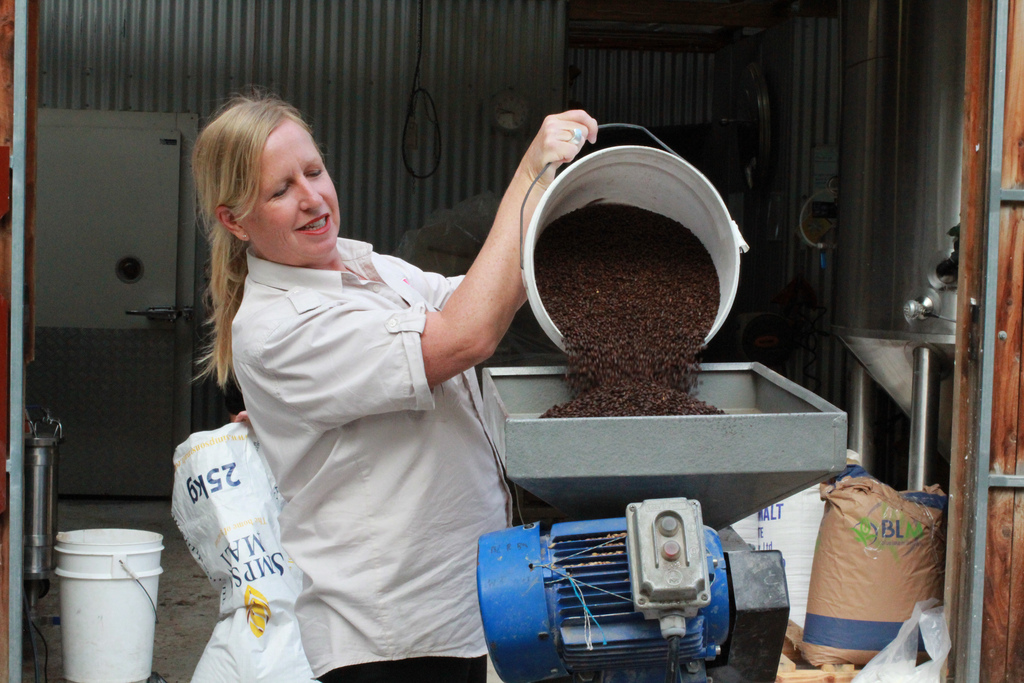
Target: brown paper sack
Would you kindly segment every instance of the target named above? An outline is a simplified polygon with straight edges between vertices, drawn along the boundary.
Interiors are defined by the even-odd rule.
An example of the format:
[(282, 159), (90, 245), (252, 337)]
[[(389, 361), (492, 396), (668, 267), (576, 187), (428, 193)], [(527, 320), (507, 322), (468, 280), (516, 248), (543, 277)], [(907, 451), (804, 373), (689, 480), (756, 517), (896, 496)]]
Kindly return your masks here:
[(836, 482), (821, 484), (821, 498), (827, 505), (820, 527), (811, 571), (806, 620), (801, 651), (807, 661), (815, 665), (846, 663), (863, 665), (894, 638), (918, 601), (932, 597), (943, 598), (945, 545), (943, 512), (947, 499), (938, 486), (929, 487), (923, 492), (898, 492), (858, 468), (849, 468)]

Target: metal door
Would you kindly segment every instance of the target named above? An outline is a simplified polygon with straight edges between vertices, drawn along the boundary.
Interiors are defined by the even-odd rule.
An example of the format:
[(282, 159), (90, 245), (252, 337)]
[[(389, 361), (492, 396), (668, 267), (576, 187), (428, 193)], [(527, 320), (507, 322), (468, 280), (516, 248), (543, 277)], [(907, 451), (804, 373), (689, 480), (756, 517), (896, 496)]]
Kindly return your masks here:
[(63, 421), (66, 440), (61, 451), (59, 492), (63, 494), (161, 496), (171, 494), (173, 446), (185, 436), (177, 425), (188, 424), (188, 377), (191, 352), (191, 263), (179, 263), (179, 252), (189, 261), (188, 236), (194, 234), (192, 204), (182, 205), (182, 197), (190, 197), (190, 183), (182, 180), (184, 142), (194, 137), (195, 117), (161, 114), (40, 109), (37, 130), (36, 281), (36, 355), (27, 372), (27, 404), (40, 403)]

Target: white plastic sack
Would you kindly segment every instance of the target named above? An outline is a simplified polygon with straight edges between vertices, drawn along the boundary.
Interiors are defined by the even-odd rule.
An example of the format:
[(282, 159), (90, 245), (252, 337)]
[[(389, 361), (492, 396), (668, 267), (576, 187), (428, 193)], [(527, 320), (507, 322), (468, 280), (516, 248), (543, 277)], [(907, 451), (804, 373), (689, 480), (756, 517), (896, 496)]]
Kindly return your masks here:
[[(945, 680), (944, 671), (946, 659), (951, 647), (951, 643), (942, 605), (935, 607), (939, 600), (932, 598), (917, 603), (910, 618), (903, 623), (895, 639), (866, 664), (860, 673), (853, 679), (853, 683), (941, 683)], [(916, 665), (918, 649), (918, 636), (919, 630), (930, 660), (920, 665)]]
[(813, 557), (819, 528), (825, 507), (820, 497), (818, 484), (767, 507), (759, 512), (733, 524), (733, 528), (745, 542), (753, 546), (755, 550), (777, 550), (782, 553), (790, 604), (790, 620), (804, 628)]
[(247, 423), (233, 423), (212, 431), (196, 433), (176, 448), (174, 458), (175, 476), (171, 511), (195, 560), (205, 572), (212, 585), (220, 590), (220, 618), (193, 675), (193, 683), (309, 682), (314, 677), (303, 651), (293, 607), (302, 585), (302, 575), (281, 547), (278, 520), (283, 501)]

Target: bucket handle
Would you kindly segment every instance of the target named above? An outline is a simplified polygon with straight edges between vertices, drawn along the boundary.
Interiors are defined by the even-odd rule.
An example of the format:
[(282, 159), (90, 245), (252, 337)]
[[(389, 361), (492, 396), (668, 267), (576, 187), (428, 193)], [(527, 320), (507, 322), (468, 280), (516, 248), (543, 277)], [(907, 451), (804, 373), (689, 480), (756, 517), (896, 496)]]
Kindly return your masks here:
[(113, 559), (117, 561), (122, 569), (136, 582), (146, 595), (154, 611), (155, 617), (155, 623), (158, 623), (158, 612), (154, 600), (145, 587), (141, 582), (140, 578), (137, 573), (130, 568), (126, 561), (126, 555), (114, 555)]
[[(533, 188), (539, 180), (546, 172), (551, 165), (550, 162), (544, 166), (542, 170), (531, 183), (524, 197), (520, 210), (520, 234), (519, 238), (520, 254), (520, 269), (524, 271), (524, 217), (525, 207), (529, 196)], [(598, 125), (598, 131), (609, 128), (620, 128), (641, 131), (647, 135), (665, 151), (673, 155), (682, 158), (679, 154), (669, 147), (647, 129), (641, 125), (622, 123), (609, 123)]]

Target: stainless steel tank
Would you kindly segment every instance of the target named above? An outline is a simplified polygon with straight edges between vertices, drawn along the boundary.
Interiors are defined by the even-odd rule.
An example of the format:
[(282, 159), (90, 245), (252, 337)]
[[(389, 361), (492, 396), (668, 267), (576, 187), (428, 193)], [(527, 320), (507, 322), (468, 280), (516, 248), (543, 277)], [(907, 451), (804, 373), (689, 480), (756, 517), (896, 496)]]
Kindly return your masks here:
[(24, 467), (25, 515), (23, 536), (24, 546), (23, 576), (25, 583), (26, 596), (31, 605), (46, 594), (55, 565), (54, 551), (57, 523), (57, 489), (59, 454), (59, 445), (63, 440), (62, 425), (47, 414), (42, 419), (30, 419), (31, 432), (24, 435)]
[[(834, 330), (869, 373), (913, 420), (911, 431), (933, 429), (935, 436), (921, 434), (915, 443), (928, 450), (933, 444), (948, 457), (952, 382), (949, 377), (955, 339), (956, 281), (953, 227), (959, 226), (961, 155), (966, 37), (966, 4), (959, 2), (859, 0), (842, 4), (843, 56), (842, 126), (840, 156), (840, 235), (838, 245)], [(851, 414), (851, 424), (860, 418)]]

